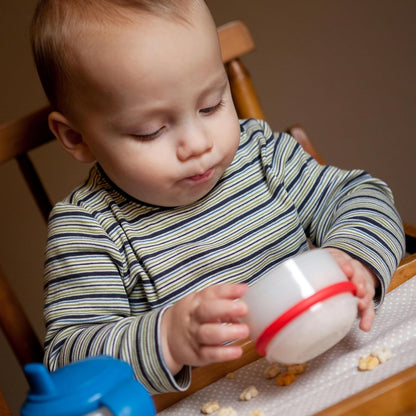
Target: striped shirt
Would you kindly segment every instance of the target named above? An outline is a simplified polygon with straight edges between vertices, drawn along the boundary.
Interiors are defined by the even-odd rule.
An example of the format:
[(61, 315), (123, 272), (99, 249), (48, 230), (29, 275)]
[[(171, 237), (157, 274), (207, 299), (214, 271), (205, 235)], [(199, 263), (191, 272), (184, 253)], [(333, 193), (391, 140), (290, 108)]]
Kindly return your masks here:
[(203, 198), (190, 205), (170, 208), (149, 205), (133, 199), (111, 183), (99, 166), (94, 166), (87, 181), (53, 209), (50, 217), (45, 268), (45, 318), (47, 329), (45, 345), (45, 362), (51, 370), (87, 356), (107, 354), (131, 363), (137, 378), (151, 393), (186, 389), (190, 381), (190, 369), (186, 367), (174, 377), (170, 372), (162, 356), (159, 338), (161, 317), (165, 308), (187, 294), (217, 283), (232, 282), (254, 282), (282, 260), (308, 249), (309, 240), (317, 246), (340, 248), (370, 267), (380, 279), (379, 301), (382, 301), (386, 287), (403, 253), (404, 239), (401, 221), (394, 207), (391, 192), (383, 182), (360, 170), (348, 171), (318, 164), (286, 133), (273, 133), (265, 122), (254, 120), (241, 121), (241, 136), (240, 145), (233, 161), (214, 188)]

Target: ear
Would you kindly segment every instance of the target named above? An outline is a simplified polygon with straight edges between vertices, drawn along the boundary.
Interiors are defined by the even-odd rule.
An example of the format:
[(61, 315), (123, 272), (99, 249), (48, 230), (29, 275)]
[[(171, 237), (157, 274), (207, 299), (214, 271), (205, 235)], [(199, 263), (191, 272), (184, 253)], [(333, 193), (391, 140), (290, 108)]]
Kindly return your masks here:
[(88, 145), (83, 139), (82, 134), (72, 127), (71, 122), (61, 113), (55, 111), (50, 113), (48, 119), (49, 128), (65, 149), (75, 160), (82, 162), (93, 162), (95, 158)]

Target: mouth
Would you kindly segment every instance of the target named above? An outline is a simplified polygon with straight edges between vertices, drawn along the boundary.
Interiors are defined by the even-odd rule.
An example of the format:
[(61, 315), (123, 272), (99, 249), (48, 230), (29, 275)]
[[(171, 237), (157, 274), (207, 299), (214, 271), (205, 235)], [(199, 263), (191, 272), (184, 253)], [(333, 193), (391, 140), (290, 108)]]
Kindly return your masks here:
[(195, 183), (201, 183), (209, 180), (211, 177), (213, 173), (214, 169), (212, 167), (205, 172), (201, 174), (191, 176), (186, 178), (188, 180)]

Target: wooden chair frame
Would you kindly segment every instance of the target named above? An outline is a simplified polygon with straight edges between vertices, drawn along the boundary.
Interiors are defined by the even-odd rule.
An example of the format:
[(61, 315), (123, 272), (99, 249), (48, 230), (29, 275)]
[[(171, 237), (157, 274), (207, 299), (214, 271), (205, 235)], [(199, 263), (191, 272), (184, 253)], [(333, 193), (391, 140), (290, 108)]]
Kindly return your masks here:
[[(47, 117), (51, 107), (44, 107), (18, 120), (0, 126), (0, 164), (15, 158), (44, 220), (47, 221), (52, 204), (28, 155), (29, 151), (54, 139), (48, 127)], [(240, 21), (235, 21), (218, 28), (223, 60), (229, 78), (233, 97), (239, 117), (264, 119), (265, 117), (249, 74), (240, 58), (255, 49), (254, 42), (245, 24)], [(19, 361), (22, 366), (28, 362), (41, 361), (43, 356), (42, 347), (3, 273), (0, 268), (0, 325)], [(193, 382), (191, 388), (183, 393), (169, 393), (155, 396), (155, 402), (159, 410), (167, 407), (184, 397), (222, 377), (227, 373), (258, 358), (252, 343), (247, 340), (242, 343), (244, 351), (242, 359), (232, 362), (211, 365), (193, 370)], [(413, 254), (402, 261), (393, 277), (389, 291), (416, 274), (416, 254)], [(323, 159), (314, 147), (302, 127), (295, 126), (288, 129), (310, 155), (323, 164)], [(404, 223), (408, 251), (414, 253), (416, 249), (416, 226)]]
[(9, 407), (2, 391), (0, 389), (0, 416), (13, 416)]

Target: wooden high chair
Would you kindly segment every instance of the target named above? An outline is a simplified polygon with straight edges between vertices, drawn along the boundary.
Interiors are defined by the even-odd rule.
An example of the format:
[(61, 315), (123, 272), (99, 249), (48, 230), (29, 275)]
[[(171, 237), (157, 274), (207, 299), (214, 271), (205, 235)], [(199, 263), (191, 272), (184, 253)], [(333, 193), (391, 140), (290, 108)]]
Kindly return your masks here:
[(12, 414), (10, 409), (8, 405), (4, 396), (3, 392), (0, 389), (0, 416), (12, 416)]
[[(0, 164), (15, 158), (45, 222), (51, 209), (52, 205), (29, 157), (28, 152), (54, 139), (48, 127), (47, 118), (50, 108), (46, 107), (0, 127)], [(240, 58), (254, 49), (254, 42), (245, 24), (239, 21), (235, 21), (218, 28), (223, 59), (229, 78), (234, 101), (240, 118), (265, 118), (250, 77)], [(22, 366), (29, 362), (42, 360), (42, 347), (0, 267), (0, 325), (17, 358)], [(241, 366), (258, 358), (251, 342), (246, 340), (243, 344), (244, 357), (237, 361), (212, 365), (194, 370), (192, 386), (186, 393), (171, 393), (155, 396), (155, 402), (159, 410), (164, 408)], [(416, 253), (412, 254), (402, 261), (393, 278), (390, 290), (416, 274)], [(312, 156), (316, 158), (320, 163), (324, 162), (301, 127), (295, 126), (288, 130)], [(412, 253), (416, 252), (416, 227), (405, 223), (408, 248)]]

